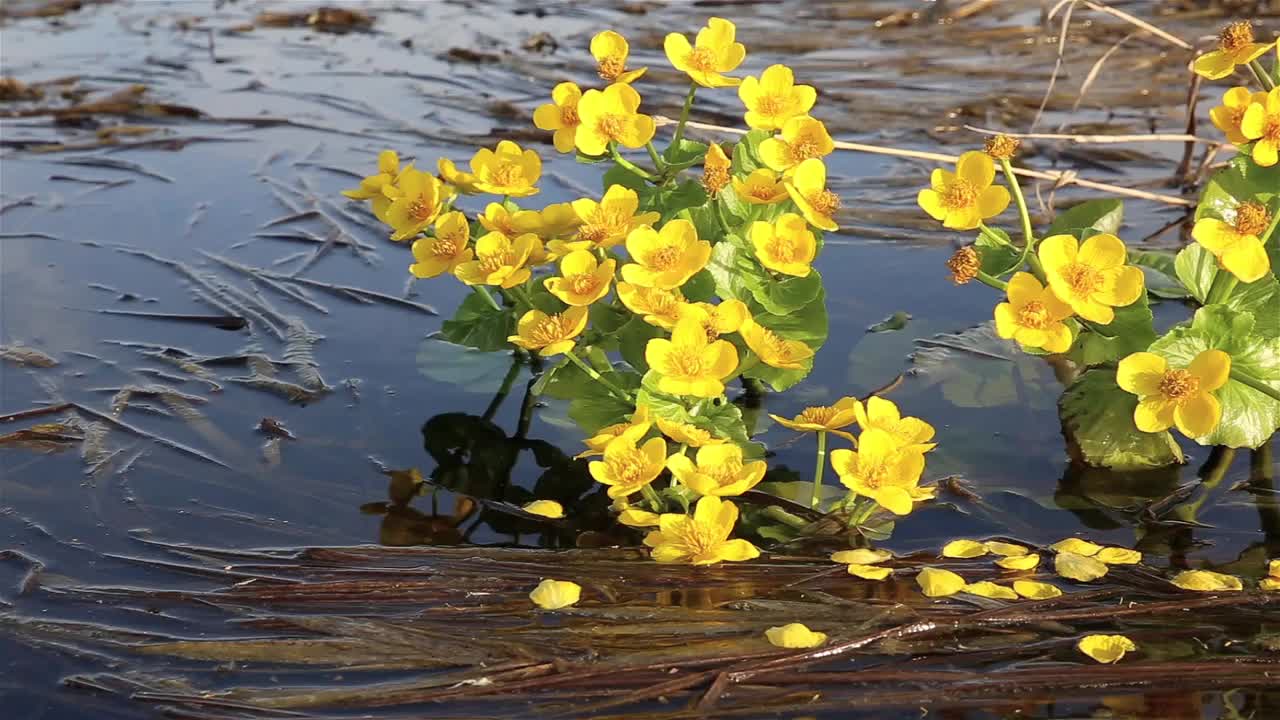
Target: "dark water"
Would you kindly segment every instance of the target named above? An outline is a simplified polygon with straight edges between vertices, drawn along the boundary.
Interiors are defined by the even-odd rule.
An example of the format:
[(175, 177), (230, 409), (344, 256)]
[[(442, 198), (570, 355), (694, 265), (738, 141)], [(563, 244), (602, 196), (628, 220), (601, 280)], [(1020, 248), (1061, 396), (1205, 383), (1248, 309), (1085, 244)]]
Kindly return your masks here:
[[(377, 17), (372, 30), (338, 34), (302, 29), (231, 30), (261, 11), (300, 3), (134, 2), (95, 6), (57, 18), (10, 21), (3, 29), (3, 72), (29, 83), (73, 75), (100, 97), (133, 83), (147, 86), (146, 99), (197, 108), (204, 118), (134, 117), (123, 121), (157, 130), (125, 141), (192, 137), (181, 149), (108, 147), (43, 152), (14, 142), (94, 143), (94, 124), (122, 121), (101, 115), (73, 126), (38, 117), (6, 118), (0, 176), (0, 344), (24, 343), (58, 359), (47, 370), (0, 363), (0, 415), (54, 402), (73, 402), (104, 411), (120, 386), (163, 383), (198, 398), (177, 409), (151, 397), (119, 416), (134, 427), (199, 451), (204, 460), (115, 428), (103, 437), (103, 453), (120, 452), (91, 475), (76, 447), (56, 454), (0, 449), (0, 546), (42, 561), (48, 574), (114, 586), (198, 582), (159, 577), (126, 558), (155, 555), (139, 538), (232, 547), (418, 543), (459, 538), (424, 498), (387, 516), (368, 504), (387, 501), (385, 468), (433, 470), (421, 435), (424, 422), (444, 413), (484, 414), (508, 369), (506, 359), (440, 358), (428, 339), (465, 293), (448, 279), (407, 283), (408, 250), (388, 242), (337, 194), (387, 146), (428, 166), (440, 154), (463, 162), (477, 145), (530, 128), (529, 114), (559, 79), (591, 80), (586, 38), (607, 26), (625, 31), (652, 80), (640, 88), (652, 113), (676, 115), (683, 90), (657, 49), (668, 28), (694, 30), (712, 12), (738, 21), (750, 73), (782, 60), (823, 91), (816, 111), (841, 139), (934, 150), (941, 143), (977, 143), (961, 124), (1026, 126), (1052, 67), (1052, 32), (1038, 30), (1038, 3), (1011, 2), (966, 23), (875, 31), (869, 23), (906, 3), (774, 3), (733, 6), (653, 5), (641, 16), (604, 3), (375, 3), (359, 6)], [(1195, 479), (1210, 450), (1187, 444), (1187, 466), (1140, 475), (1069, 468), (1054, 403), (1061, 388), (1051, 367), (1031, 357), (1010, 361), (963, 359), (939, 376), (908, 377), (892, 398), (939, 428), (929, 476), (958, 475), (985, 500), (981, 507), (939, 503), (900, 521), (888, 549), (931, 549), (960, 534), (1007, 533), (1040, 544), (1083, 532), (1095, 541), (1142, 548), (1153, 566), (1219, 564), (1226, 570), (1255, 575), (1280, 542), (1275, 494), (1230, 491), (1251, 473), (1249, 453), (1239, 452), (1212, 490), (1198, 490), (1177, 527), (1139, 526), (1137, 510)], [(913, 206), (928, 165), (838, 151), (830, 163), (849, 212), (817, 263), (828, 283), (831, 336), (809, 379), (784, 395), (766, 397), (766, 411), (786, 415), (839, 396), (866, 394), (909, 368), (916, 340), (985, 323), (996, 300), (984, 287), (953, 287), (942, 265), (960, 238), (937, 232)], [(264, 329), (246, 331), (98, 313), (100, 309), (204, 315), (217, 311), (193, 295), (191, 278), (134, 250), (179, 262), (252, 295), (256, 286), (201, 252), (288, 274), (317, 246), (253, 236), (266, 224), (291, 212), (276, 195), (305, 207), (311, 197), (367, 250), (336, 246), (302, 274), (307, 278), (372, 290), (437, 308), (440, 317), (379, 301), (367, 305), (315, 290), (311, 296), (327, 313), (256, 285), (268, 304), (315, 335), (314, 365), (331, 391), (305, 404), (226, 379), (250, 374), (244, 366), (220, 371), (219, 390), (136, 346), (173, 347), (204, 356), (259, 352), (280, 360), (288, 344)], [(0, 695), (16, 699), (19, 718), (144, 717), (150, 711), (55, 687), (57, 678), (95, 664), (0, 636)], [(1041, 127), (1103, 121), (1180, 133), (1182, 88), (1158, 82), (1182, 71), (1169, 61), (1151, 67), (1155, 93), (1140, 95), (1118, 77), (1104, 77), (1077, 113), (1050, 112)], [(0, 593), (16, 617), (73, 619), (198, 636), (212, 627), (212, 614), (140, 616), (13, 590), (28, 566), (15, 557), (0, 570)], [(1145, 146), (1127, 155), (1041, 145), (1031, 163), (1073, 168), (1108, 182), (1135, 185), (1171, 174), (1183, 146)], [(519, 134), (548, 160), (538, 204), (571, 200), (599, 187), (597, 172)], [(534, 412), (527, 434), (576, 454), (582, 437), (559, 402), (549, 401)], [(809, 473), (813, 447), (761, 415), (758, 427), (778, 466)], [(1178, 217), (1170, 208), (1131, 202), (1122, 235), (1133, 244)], [(1107, 27), (1069, 57), (1076, 72), (1063, 82), (1074, 92), (1088, 64), (1125, 31)], [(538, 542), (481, 518), (458, 531), (479, 544)], [(699, 95), (708, 121), (735, 125), (737, 98), (726, 91)], [(514, 433), (528, 376), (523, 369), (493, 421)], [(277, 459), (256, 427), (266, 416), (281, 421), (298, 439), (281, 441)], [(135, 162), (172, 182), (126, 170), (64, 163), (77, 157)], [(1133, 67), (1162, 50), (1154, 42), (1117, 53), (1115, 68)], [(902, 332), (867, 333), (865, 328), (899, 310), (913, 317)], [(1170, 20), (1184, 38), (1211, 33), (1218, 20)], [(524, 40), (544, 31), (561, 45), (556, 53), (523, 50)], [(451, 47), (490, 53), (482, 63), (442, 60)], [(303, 228), (323, 238), (331, 226), (310, 219), (269, 229)], [(1155, 311), (1165, 325), (1185, 317), (1186, 309), (1165, 303)], [(541, 470), (524, 461), (514, 481), (531, 489)], [(1098, 712), (1087, 705), (1049, 710), (1051, 718)], [(447, 517), (458, 498), (441, 491), (434, 509)], [(1276, 461), (1259, 455), (1252, 473), (1273, 475)], [(131, 183), (106, 188), (54, 177)], [(1204, 716), (1218, 716), (1221, 701), (1205, 696)], [(1147, 245), (1177, 245), (1176, 230)], [(1090, 197), (1062, 190), (1055, 200)]]

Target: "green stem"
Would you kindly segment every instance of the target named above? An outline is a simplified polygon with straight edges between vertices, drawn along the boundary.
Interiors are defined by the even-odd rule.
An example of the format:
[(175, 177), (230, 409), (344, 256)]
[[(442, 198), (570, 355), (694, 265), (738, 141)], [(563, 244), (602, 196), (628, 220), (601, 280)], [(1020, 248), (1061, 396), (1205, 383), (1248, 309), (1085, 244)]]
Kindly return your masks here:
[(655, 166), (655, 171), (660, 175), (665, 175), (666, 171), (666, 164), (662, 159), (651, 139), (646, 144), (646, 148)]
[(1042, 282), (1045, 280), (1044, 270), (1037, 256), (1026, 248), (1021, 248), (998, 234), (991, 228), (980, 221), (979, 226), (980, 233), (992, 241), (1009, 248), (1021, 254), (1020, 264), (1015, 268), (1021, 268), (1021, 261), (1024, 260), (1029, 263), (1033, 271)]
[(1280, 206), (1272, 214), (1271, 221), (1267, 229), (1259, 238), (1261, 244), (1265, 246), (1269, 239), (1276, 234), (1277, 228), (1280, 224)]
[(650, 484), (646, 483), (642, 488), (642, 494), (649, 503), (654, 513), (662, 513), (665, 508), (665, 505), (660, 497)]
[(593, 368), (575, 354), (572, 348), (565, 351), (566, 357), (591, 378), (607, 389), (610, 393), (627, 402), (634, 402), (634, 398), (628, 393), (607, 380)]
[(1223, 302), (1234, 290), (1238, 282), (1238, 278), (1234, 275), (1224, 270), (1220, 269), (1215, 277), (1205, 301), (1205, 305), (1211, 305)]
[(808, 521), (791, 513), (779, 506), (771, 505), (764, 508), (763, 513), (765, 516), (777, 521), (794, 529), (802, 529), (809, 525)]
[(482, 298), (495, 310), (501, 312), (502, 309), (490, 293), (484, 286), (478, 285), (474, 285), (472, 288), (474, 293)]
[(684, 135), (684, 130), (690, 114), (692, 106), (698, 86), (696, 83), (691, 83), (689, 91), (685, 100), (673, 138), (671, 145), (674, 147), (678, 147)]
[(1007, 288), (1007, 283), (982, 271), (978, 271), (975, 277), (980, 281), (989, 286), (1002, 292), (1005, 292)]
[(724, 215), (723, 203), (719, 202), (714, 202), (715, 214), (718, 224), (726, 237), (731, 234), (731, 232), (728, 221)]
[(1043, 269), (1040, 265), (1038, 257), (1033, 254), (1035, 240), (1031, 220), (1025, 198), (1010, 160), (1006, 158), (1001, 160), (1001, 165), (1006, 178), (1009, 182), (1020, 216), (1024, 238), (1024, 245), (1019, 265), (1030, 262), (1037, 273), (1043, 276)]
[(508, 395), (515, 380), (519, 373), (521, 362), (518, 355), (513, 356), (511, 365), (498, 391), (482, 415), (483, 419), (488, 420), (492, 419)]
[(517, 300), (525, 305), (529, 311), (535, 308), (535, 307), (525, 288), (517, 285), (510, 288), (509, 289)]
[(818, 442), (811, 500), (811, 507), (817, 509), (821, 500), (821, 491), (826, 461), (826, 449), (827, 431), (818, 431)]
[(1257, 80), (1264, 90), (1270, 90), (1277, 87), (1259, 61), (1255, 59), (1249, 63), (1249, 67)]
[(622, 157), (617, 148), (616, 143), (610, 143), (608, 147), (612, 159), (620, 166), (647, 181), (653, 183), (657, 183), (657, 178), (650, 173)]
[(1280, 403), (1280, 391), (1268, 385), (1248, 374), (1233, 367), (1230, 372), (1230, 377), (1235, 380), (1259, 392), (1268, 396)]
[(874, 511), (876, 507), (875, 501), (867, 497), (859, 498), (859, 502), (862, 503), (862, 507), (854, 516), (852, 526), (857, 527), (862, 525), (870, 516)]

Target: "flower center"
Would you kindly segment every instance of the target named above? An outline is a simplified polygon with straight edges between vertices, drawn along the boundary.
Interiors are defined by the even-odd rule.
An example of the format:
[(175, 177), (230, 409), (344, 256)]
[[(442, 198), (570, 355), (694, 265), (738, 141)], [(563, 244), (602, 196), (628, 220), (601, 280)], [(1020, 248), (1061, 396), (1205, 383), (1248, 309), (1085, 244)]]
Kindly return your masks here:
[(502, 187), (522, 185), (524, 180), (524, 171), (520, 166), (513, 164), (502, 164), (490, 171), (488, 179), (491, 184)]
[(676, 265), (680, 257), (681, 253), (679, 248), (674, 246), (666, 246), (650, 254), (647, 259), (647, 264), (655, 270), (664, 271), (671, 269)]
[(1075, 262), (1067, 266), (1063, 271), (1064, 278), (1074, 294), (1078, 296), (1086, 297), (1101, 289), (1105, 278), (1094, 268), (1084, 263)]
[(588, 224), (580, 227), (578, 231), (578, 239), (585, 242), (598, 243), (606, 238), (609, 233), (608, 228), (603, 225), (597, 224)]
[(605, 80), (612, 81), (621, 75), (625, 68), (625, 61), (623, 57), (616, 55), (612, 55), (598, 60), (598, 73), (599, 77)]
[(702, 183), (708, 194), (714, 195), (729, 183), (730, 179), (728, 170), (722, 167), (716, 166), (708, 166), (704, 168), (704, 172)]
[(833, 215), (835, 211), (841, 207), (841, 201), (838, 195), (827, 189), (823, 189), (809, 196), (808, 200), (818, 214), (829, 217)]
[(1271, 219), (1267, 208), (1262, 204), (1254, 202), (1245, 202), (1237, 207), (1234, 227), (1237, 233), (1244, 235), (1260, 236), (1269, 226)]
[(1264, 128), (1262, 138), (1273, 143), (1280, 143), (1280, 115), (1270, 115), (1267, 119), (1267, 123)]
[(612, 140), (616, 141), (622, 133), (624, 125), (624, 116), (613, 113), (606, 113), (599, 117), (596, 124), (596, 130), (600, 135)]
[(701, 354), (692, 348), (684, 347), (677, 347), (671, 355), (670, 361), (675, 371), (674, 376), (679, 377), (697, 377), (703, 374)]
[(782, 96), (770, 94), (761, 97), (757, 100), (756, 107), (756, 111), (763, 115), (774, 116), (780, 114), (787, 109), (789, 99)]
[(974, 279), (981, 268), (980, 260), (976, 251), (972, 246), (966, 246), (958, 249), (946, 263), (947, 268), (952, 272), (952, 281), (958, 285), (964, 284)]
[(1159, 388), (1162, 395), (1174, 401), (1180, 401), (1185, 399), (1198, 391), (1200, 383), (1200, 379), (1189, 371), (1184, 369), (1167, 370), (1161, 380)]
[(1220, 48), (1230, 54), (1243, 49), (1254, 42), (1254, 33), (1250, 21), (1239, 21), (1230, 24), (1223, 30), (1220, 36)]
[(432, 254), (439, 259), (447, 259), (452, 258), (457, 254), (458, 248), (457, 244), (451, 239), (443, 237), (437, 237), (432, 246)]
[(570, 328), (570, 321), (563, 314), (556, 314), (547, 317), (529, 330), (530, 338), (540, 346), (546, 346), (564, 339)]
[(955, 178), (941, 194), (942, 205), (948, 210), (959, 210), (967, 208), (976, 203), (978, 195), (977, 189), (968, 181), (961, 178)]
[(427, 195), (421, 195), (412, 201), (408, 209), (408, 214), (418, 222), (425, 222), (430, 220), (435, 215), (436, 205), (428, 199)]
[(741, 473), (743, 466), (742, 461), (732, 457), (706, 472), (709, 476), (713, 478), (718, 485), (723, 486), (729, 485), (736, 481)]
[(618, 480), (620, 485), (624, 487), (640, 485), (643, 478), (647, 459), (638, 449), (628, 449), (606, 460), (614, 476)]
[(789, 263), (794, 261), (796, 253), (796, 248), (790, 241), (775, 236), (766, 246), (767, 251), (772, 255), (775, 260), (782, 263)]
[(561, 124), (565, 127), (574, 127), (578, 125), (580, 121), (576, 107), (571, 105), (560, 106), (560, 114)]
[(864, 468), (862, 479), (862, 484), (868, 488), (873, 490), (877, 490), (886, 485), (889, 478), (888, 468), (882, 463), (877, 463)]
[(689, 517), (678, 532), (679, 540), (695, 557), (714, 550), (719, 541), (716, 536), (714, 528), (702, 526)]
[(770, 201), (775, 195), (775, 191), (773, 185), (755, 184), (748, 188), (748, 195), (762, 201)]
[(817, 142), (810, 138), (797, 138), (789, 147), (789, 153), (793, 163), (799, 163), (808, 159), (820, 157), (821, 155), (819, 146)]
[(482, 270), (487, 273), (493, 273), (507, 265), (514, 265), (514, 258), (511, 246), (508, 244), (494, 252), (479, 255), (477, 259)]
[(1049, 311), (1041, 301), (1034, 300), (1021, 307), (1018, 311), (1018, 324), (1024, 327), (1032, 329), (1043, 329), (1049, 325), (1050, 321)]
[(832, 420), (836, 413), (836, 409), (829, 406), (816, 406), (805, 408), (798, 417), (799, 421), (803, 423), (810, 423), (825, 426)]
[(792, 358), (792, 354), (791, 349), (786, 342), (772, 331), (767, 329), (761, 328), (760, 339), (766, 353), (780, 362), (791, 362)]
[(716, 54), (714, 50), (706, 47), (694, 47), (686, 58), (686, 63), (693, 69), (706, 73), (711, 73), (716, 72)]
[(565, 278), (572, 292), (578, 295), (589, 295), (594, 293), (599, 287), (599, 282), (595, 275), (590, 273), (573, 274)]

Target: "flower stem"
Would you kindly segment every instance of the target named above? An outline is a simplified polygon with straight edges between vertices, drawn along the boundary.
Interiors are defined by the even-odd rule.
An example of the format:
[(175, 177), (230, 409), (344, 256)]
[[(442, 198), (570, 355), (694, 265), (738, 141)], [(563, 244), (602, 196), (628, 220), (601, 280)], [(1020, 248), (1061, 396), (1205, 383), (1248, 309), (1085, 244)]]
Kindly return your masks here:
[(575, 354), (572, 348), (565, 351), (566, 357), (591, 378), (602, 385), (612, 394), (618, 398), (627, 402), (633, 402), (634, 398), (628, 393), (607, 380), (593, 368)]
[(978, 271), (975, 277), (980, 281), (989, 286), (1002, 292), (1005, 292), (1007, 288), (1007, 283), (982, 271)]
[(819, 506), (821, 499), (821, 491), (826, 461), (826, 449), (827, 431), (818, 431), (818, 442), (811, 500), (811, 507), (815, 509)]
[(1234, 290), (1238, 282), (1238, 278), (1234, 275), (1224, 270), (1219, 270), (1208, 293), (1205, 301), (1205, 305), (1211, 305), (1223, 302)]
[(523, 286), (514, 286), (509, 289), (517, 300), (522, 303), (530, 310), (534, 309), (535, 307), (527, 292)]
[(678, 123), (673, 135), (671, 146), (678, 147), (683, 138), (684, 130), (690, 114), (692, 106), (698, 86), (697, 84), (691, 82), (689, 91), (685, 100), (679, 119)]
[(1250, 69), (1261, 86), (1263, 90), (1270, 90), (1276, 87), (1275, 83), (1272, 80), (1259, 61), (1257, 59), (1250, 61), (1249, 66)]
[(652, 139), (646, 143), (646, 148), (655, 166), (655, 171), (660, 175), (665, 175), (666, 171), (666, 164), (662, 159), (652, 141)]
[(1035, 243), (1031, 220), (1023, 192), (1011, 162), (1008, 158), (1003, 158), (1001, 164), (1004, 174), (1010, 185), (1020, 216), (1024, 238), (1024, 245), (1019, 265), (1030, 262), (1039, 275), (1043, 276), (1043, 269), (1040, 265), (1038, 257), (1032, 253)]
[(472, 288), (474, 293), (482, 298), (495, 310), (500, 312), (503, 310), (487, 289), (480, 285), (474, 285)]
[(648, 482), (642, 488), (642, 493), (651, 506), (653, 512), (660, 513), (666, 508), (661, 498)]
[(1280, 391), (1266, 384), (1249, 374), (1233, 367), (1230, 372), (1230, 377), (1235, 380), (1255, 390), (1268, 396), (1280, 403)]
[(616, 143), (610, 143), (608, 147), (610, 155), (617, 164), (630, 172), (647, 181), (653, 183), (657, 183), (657, 178), (653, 175), (623, 157), (617, 149)]
[(779, 506), (775, 505), (770, 505), (763, 510), (763, 514), (768, 517), (796, 530), (801, 529), (809, 525), (809, 522), (791, 513)]
[[(1272, 214), (1270, 224), (1264, 233), (1259, 236), (1260, 243), (1265, 246), (1270, 238), (1276, 235), (1277, 228), (1280, 226), (1280, 206)], [(1280, 237), (1278, 237), (1276, 242), (1280, 242)]]

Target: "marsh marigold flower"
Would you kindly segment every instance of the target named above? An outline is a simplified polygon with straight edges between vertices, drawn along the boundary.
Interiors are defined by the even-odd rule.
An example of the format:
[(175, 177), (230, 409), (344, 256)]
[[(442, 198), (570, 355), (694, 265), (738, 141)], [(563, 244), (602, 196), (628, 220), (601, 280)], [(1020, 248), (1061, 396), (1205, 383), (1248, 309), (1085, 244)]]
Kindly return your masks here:
[(633, 445), (648, 433), (652, 422), (648, 405), (638, 405), (628, 421), (607, 426), (598, 430), (594, 436), (585, 440), (588, 450), (576, 456), (577, 459), (603, 454), (604, 450), (611, 441), (625, 434), (629, 436)]
[(521, 284), (530, 277), (531, 272), (527, 265), (535, 252), (541, 250), (541, 243), (535, 234), (518, 235), (514, 240), (498, 232), (490, 232), (478, 239), (475, 248), (475, 259), (458, 265), (453, 274), (467, 285), (493, 285), (508, 288)]
[(609, 143), (615, 142), (629, 148), (640, 148), (652, 139), (655, 132), (655, 124), (651, 116), (638, 113), (641, 95), (628, 85), (616, 82), (603, 90), (587, 90), (577, 104), (580, 123), (575, 138), (577, 149), (585, 155), (594, 156), (603, 155), (608, 149)]
[(794, 117), (806, 115), (816, 102), (816, 90), (810, 85), (795, 85), (793, 70), (785, 65), (775, 64), (766, 68), (759, 78), (752, 76), (745, 77), (739, 87), (739, 96), (747, 110), (744, 117), (748, 126), (754, 129), (769, 130), (780, 130), (787, 121)]
[(1207, 250), (1216, 256), (1221, 266), (1245, 283), (1251, 283), (1265, 276), (1270, 269), (1270, 261), (1260, 237), (1268, 228), (1272, 219), (1265, 205), (1254, 202), (1245, 202), (1237, 206), (1233, 222), (1229, 224), (1219, 219), (1206, 217), (1196, 221), (1191, 236)]
[(655, 338), (648, 341), (645, 358), (651, 369), (659, 375), (658, 389), (665, 393), (706, 398), (716, 397), (724, 393), (724, 380), (736, 371), (738, 363), (738, 352), (732, 344), (724, 340), (709, 341), (703, 328), (695, 319), (684, 317), (675, 324), (671, 339)]
[(1219, 40), (1219, 48), (1198, 57), (1192, 66), (1196, 73), (1208, 79), (1215, 80), (1226, 77), (1234, 72), (1236, 66), (1248, 63), (1256, 59), (1272, 47), (1274, 43), (1256, 43), (1252, 24), (1247, 20), (1232, 23), (1222, 30)]
[(445, 158), (439, 158), (437, 162), (437, 169), (444, 184), (455, 192), (467, 195), (474, 195), (483, 192), (475, 185), (476, 179), (472, 173), (460, 171), (452, 159)]
[(585, 250), (570, 252), (560, 262), (561, 276), (545, 279), (544, 284), (549, 292), (568, 305), (573, 306), (586, 306), (592, 304), (608, 293), (613, 280), (616, 263), (615, 259), (607, 259), (602, 264), (598, 262), (595, 255)]
[(668, 59), (675, 68), (684, 72), (697, 84), (708, 88), (736, 86), (742, 81), (722, 74), (736, 69), (745, 57), (745, 46), (735, 41), (736, 27), (731, 21), (712, 16), (706, 26), (698, 31), (694, 44), (690, 44), (686, 36), (679, 33), (669, 33), (664, 40), (664, 49)]
[(1018, 138), (1008, 135), (1000, 134), (988, 138), (984, 145), (984, 152), (994, 160), (1007, 160), (1012, 158), (1017, 152), (1020, 146), (1021, 142)]
[(495, 149), (480, 148), (472, 158), (470, 164), (475, 187), (484, 192), (496, 195), (508, 195), (512, 197), (523, 197), (540, 192), (535, 186), (541, 175), (542, 169), (541, 159), (533, 149), (523, 149), (515, 142), (504, 140), (498, 143)]
[(976, 278), (981, 268), (981, 261), (978, 253), (972, 245), (967, 245), (956, 250), (946, 263), (946, 267), (951, 271), (953, 284), (962, 285)]
[(580, 222), (573, 240), (565, 244), (568, 249), (608, 249), (624, 241), (629, 233), (639, 227), (651, 225), (659, 220), (661, 214), (652, 211), (637, 214), (639, 198), (635, 190), (616, 184), (610, 186), (600, 201), (587, 198), (575, 200), (571, 205)]
[(790, 119), (784, 123), (780, 135), (764, 139), (758, 147), (760, 158), (768, 168), (778, 172), (788, 172), (807, 160), (822, 158), (834, 151), (834, 143), (824, 124), (815, 118), (804, 116), (798, 116)]
[(885, 431), (903, 448), (926, 452), (934, 448), (935, 444), (931, 442), (935, 434), (933, 426), (919, 418), (902, 416), (897, 405), (890, 400), (877, 396), (872, 396), (865, 402), (855, 401), (853, 411), (858, 424), (864, 431), (873, 428)]
[(538, 607), (549, 610), (556, 610), (574, 605), (580, 600), (582, 587), (574, 582), (545, 579), (530, 594), (530, 598)]
[(798, 206), (805, 219), (811, 224), (823, 230), (832, 231), (839, 229), (833, 217), (842, 204), (839, 196), (826, 187), (826, 166), (820, 159), (808, 159), (797, 166), (791, 177), (784, 180), (784, 185), (793, 202)]
[(1170, 368), (1166, 359), (1150, 352), (1138, 352), (1121, 359), (1117, 371), (1117, 383), (1123, 389), (1140, 397), (1134, 415), (1135, 426), (1143, 432), (1161, 432), (1175, 425), (1186, 437), (1195, 438), (1207, 435), (1218, 425), (1221, 418), (1221, 405), (1213, 393), (1228, 382), (1231, 366), (1231, 356), (1221, 350), (1205, 350), (1197, 355), (1186, 368)]
[(1280, 159), (1280, 88), (1273, 88), (1268, 92), (1264, 102), (1253, 102), (1246, 110), (1241, 121), (1241, 134), (1248, 140), (1253, 142), (1252, 157), (1257, 164), (1263, 167), (1273, 167)]
[(457, 266), (472, 259), (473, 254), (468, 245), (470, 236), (470, 227), (464, 213), (453, 211), (442, 215), (436, 220), (434, 237), (428, 237), (416, 240), (411, 247), (416, 262), (409, 266), (409, 271), (417, 278), (432, 278), (447, 272), (453, 273)]
[(685, 305), (685, 299), (678, 289), (664, 289), (643, 287), (620, 281), (617, 285), (618, 297), (627, 309), (640, 316), (648, 324), (668, 330), (674, 327), (681, 316), (682, 309)]
[(1081, 245), (1074, 236), (1064, 234), (1044, 238), (1038, 247), (1037, 252), (1046, 272), (1049, 285), (1057, 296), (1068, 304), (1074, 313), (1087, 320), (1105, 325), (1114, 321), (1114, 307), (1130, 305), (1141, 297), (1144, 288), (1145, 276), (1140, 268), (1125, 264), (1127, 251), (1123, 242), (1113, 234), (1100, 234), (1089, 237)]
[(578, 112), (578, 103), (582, 96), (580, 88), (574, 82), (564, 82), (556, 85), (552, 93), (552, 103), (542, 105), (535, 109), (533, 120), (536, 127), (543, 130), (553, 131), (553, 145), (558, 152), (565, 153), (572, 152), (575, 148), (575, 140), (577, 129), (580, 123)]
[(590, 42), (590, 53), (597, 62), (599, 77), (607, 82), (630, 84), (645, 74), (647, 67), (629, 70), (625, 67), (629, 56), (629, 45), (627, 40), (617, 32), (606, 30), (595, 35)]
[(666, 441), (660, 437), (651, 438), (638, 447), (636, 433), (627, 431), (610, 442), (605, 448), (602, 460), (592, 461), (587, 468), (596, 481), (608, 486), (607, 494), (612, 499), (624, 498), (637, 492), (654, 480), (665, 469), (666, 455)]
[(994, 316), (997, 335), (1002, 338), (1015, 340), (1025, 347), (1040, 348), (1051, 353), (1061, 353), (1070, 349), (1073, 339), (1070, 329), (1062, 322), (1072, 314), (1071, 306), (1058, 298), (1051, 288), (1042, 286), (1032, 274), (1018, 271), (1010, 280), (1007, 288), (1008, 302), (999, 304), (995, 309)]
[(667, 222), (659, 232), (648, 226), (638, 227), (629, 233), (626, 240), (626, 248), (633, 262), (623, 266), (621, 270), (622, 279), (633, 285), (666, 289), (678, 288), (706, 266), (711, 256), (711, 244), (699, 239), (694, 225), (687, 220), (675, 219)]
[(520, 210), (510, 217), (510, 224), (517, 234), (533, 233), (544, 239), (568, 237), (575, 233), (581, 223), (570, 203), (552, 203), (539, 211), (531, 210)]
[(800, 413), (790, 420), (780, 416), (770, 413), (769, 417), (783, 426), (793, 430), (804, 432), (829, 432), (853, 440), (852, 434), (841, 429), (856, 422), (856, 409), (859, 401), (852, 397), (843, 397), (831, 406), (808, 406)]
[(784, 213), (773, 223), (757, 221), (752, 223), (748, 234), (757, 258), (767, 269), (786, 275), (806, 278), (812, 270), (811, 265), (817, 253), (816, 240), (804, 217), (793, 213)]
[(343, 195), (349, 198), (359, 200), (370, 200), (375, 217), (385, 222), (385, 213), (391, 201), (383, 192), (383, 188), (394, 183), (396, 177), (400, 172), (398, 154), (392, 150), (385, 150), (379, 153), (377, 165), (378, 173), (362, 178), (357, 188), (342, 191)]
[(813, 349), (806, 343), (781, 337), (769, 329), (759, 324), (751, 317), (744, 321), (739, 329), (739, 333), (751, 351), (765, 364), (771, 367), (782, 369), (805, 369), (807, 363), (815, 354)]
[(741, 180), (736, 177), (730, 178), (735, 193), (740, 200), (753, 205), (774, 204), (787, 198), (786, 187), (780, 182), (777, 173), (767, 168), (758, 168), (749, 175), (745, 180)]
[(566, 352), (572, 349), (575, 343), (575, 339), (586, 327), (588, 320), (588, 307), (571, 307), (562, 313), (548, 314), (536, 309), (526, 312), (519, 320), (517, 326), (517, 334), (508, 337), (508, 341), (529, 351), (537, 351), (540, 356), (550, 356)]
[(717, 437), (707, 430), (688, 423), (670, 420), (660, 417), (655, 420), (659, 429), (666, 437), (673, 441), (689, 447), (697, 448), (726, 443), (726, 439)]
[(945, 227), (958, 230), (968, 230), (977, 228), (981, 221), (1001, 214), (1009, 205), (1010, 193), (1004, 186), (994, 185), (994, 165), (992, 159), (983, 152), (971, 151), (960, 155), (955, 173), (939, 168), (934, 170), (931, 176), (931, 188), (920, 191), (917, 199), (919, 206), (935, 219), (943, 222)]
[(744, 561), (759, 557), (759, 549), (744, 539), (728, 539), (738, 519), (738, 509), (732, 502), (712, 496), (705, 496), (698, 501), (692, 515), (667, 513), (660, 516), (658, 529), (649, 533), (643, 542), (651, 548), (653, 560), (665, 563), (687, 563), (695, 565), (707, 565), (725, 561)]
[(483, 213), (477, 214), (477, 220), (486, 231), (499, 233), (509, 238), (513, 239), (518, 236), (532, 231), (528, 230), (522, 231), (517, 226), (516, 215), (522, 211), (511, 212), (504, 204), (497, 202), (487, 203)]
[(688, 316), (697, 319), (710, 341), (717, 339), (722, 335), (737, 332), (750, 315), (748, 307), (741, 301), (732, 298), (715, 305), (708, 303), (691, 303), (683, 305), (679, 311), (680, 317)]
[(1210, 119), (1217, 128), (1223, 132), (1228, 142), (1237, 145), (1241, 145), (1250, 141), (1241, 133), (1241, 126), (1244, 115), (1249, 106), (1254, 103), (1264, 103), (1268, 94), (1264, 91), (1254, 92), (1244, 86), (1237, 86), (1226, 91), (1223, 96), (1223, 104), (1212, 108), (1209, 113)]
[(712, 197), (729, 184), (731, 161), (719, 144), (713, 143), (708, 146), (704, 160), (704, 170), (702, 180), (702, 184), (707, 193)]
[(398, 242), (414, 237), (427, 228), (440, 212), (444, 198), (440, 179), (411, 167), (405, 167), (396, 180), (394, 186), (384, 186), (383, 191), (391, 200), (386, 210), (384, 221), (394, 229), (390, 239)]
[(924, 454), (916, 449), (902, 447), (891, 434), (878, 428), (871, 428), (860, 434), (857, 451), (840, 448), (831, 452), (831, 462), (839, 477), (841, 483), (858, 495), (869, 497), (881, 506), (897, 515), (905, 515), (911, 512), (914, 500), (932, 498), (933, 490), (917, 486), (925, 466)]
[(742, 449), (736, 444), (727, 443), (701, 446), (696, 453), (696, 462), (683, 454), (672, 455), (667, 461), (668, 468), (680, 482), (700, 495), (722, 497), (739, 495), (755, 487), (764, 477), (767, 467), (764, 461), (744, 462)]

